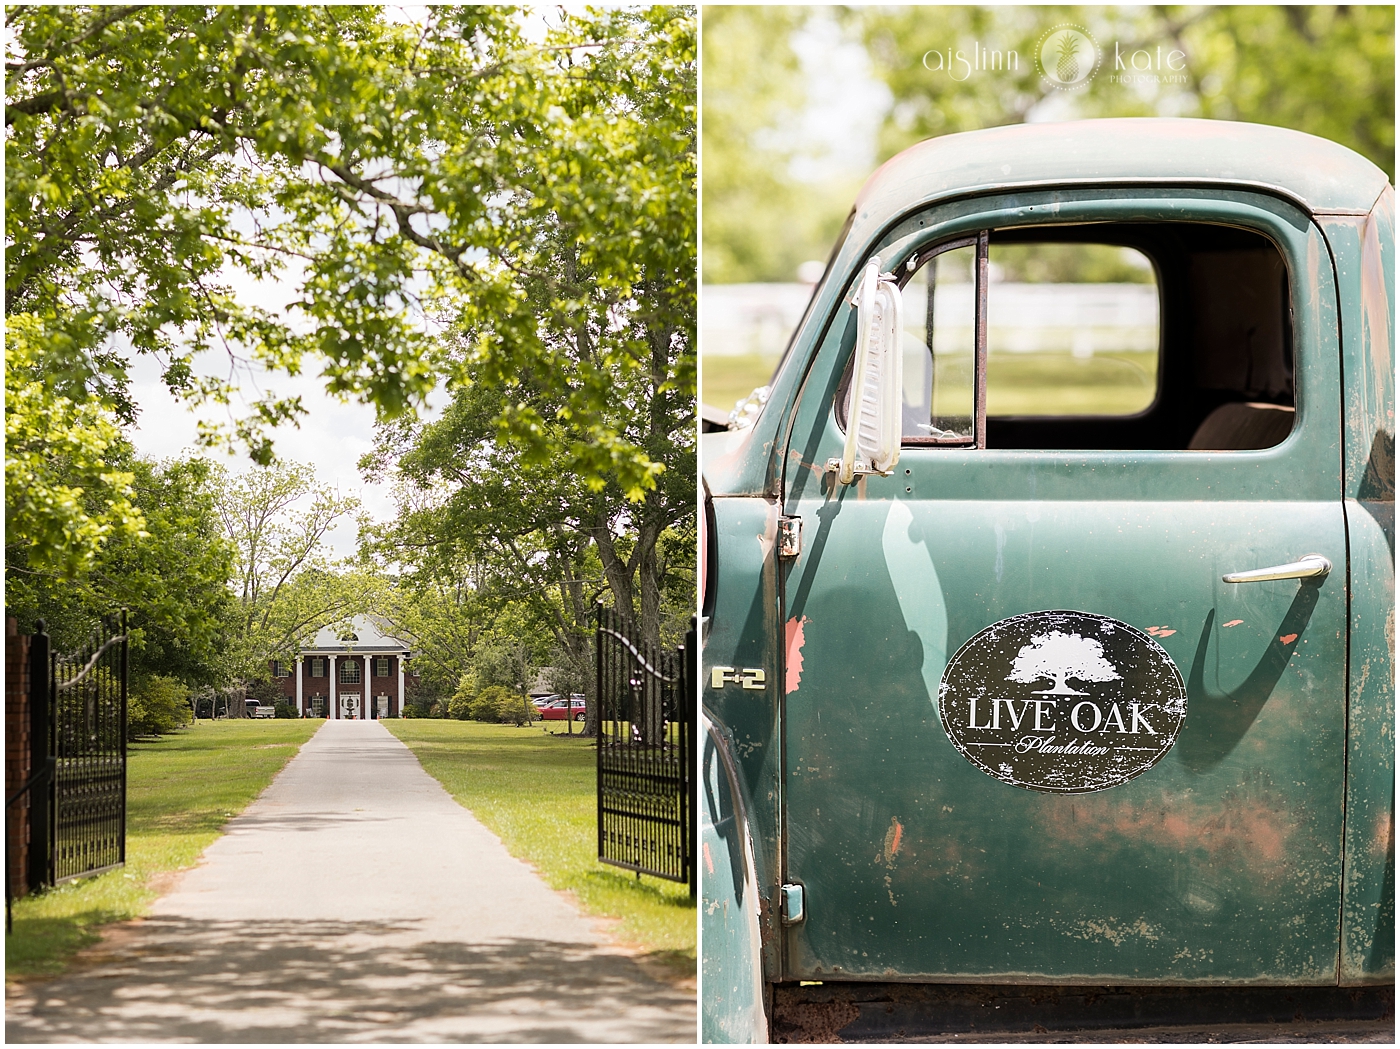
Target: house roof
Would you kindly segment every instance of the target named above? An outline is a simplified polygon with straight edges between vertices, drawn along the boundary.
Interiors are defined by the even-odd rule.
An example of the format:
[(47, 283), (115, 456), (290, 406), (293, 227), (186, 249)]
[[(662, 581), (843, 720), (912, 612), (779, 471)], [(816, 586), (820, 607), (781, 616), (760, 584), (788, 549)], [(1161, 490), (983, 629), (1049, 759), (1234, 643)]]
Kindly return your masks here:
[(355, 640), (344, 640), (339, 636), (341, 632), (328, 627), (322, 628), (317, 634), (313, 644), (301, 650), (302, 654), (408, 654), (410, 647), (408, 641), (393, 636), (387, 623), (370, 616), (362, 615), (353, 618), (348, 633), (354, 635)]

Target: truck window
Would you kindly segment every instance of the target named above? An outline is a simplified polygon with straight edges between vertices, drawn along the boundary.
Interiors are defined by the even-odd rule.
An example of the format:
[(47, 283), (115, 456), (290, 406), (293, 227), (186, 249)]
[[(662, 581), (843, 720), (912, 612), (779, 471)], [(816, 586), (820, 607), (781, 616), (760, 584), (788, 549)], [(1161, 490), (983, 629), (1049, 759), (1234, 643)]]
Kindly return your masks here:
[(933, 256), (918, 267), (903, 289), (903, 435), (909, 443), (967, 443), (974, 436), (975, 322), (975, 287), (976, 247), (970, 244)]
[[(1236, 227), (1164, 222), (1032, 227), (990, 231), (986, 291), (986, 447), (1015, 449), (1160, 449), (1232, 451), (1272, 447), (1292, 432), (1295, 397), (1287, 267), (1276, 246), (1262, 235)], [(933, 245), (920, 248), (903, 286), (904, 444), (968, 446), (976, 431), (977, 300), (975, 244), (939, 252)], [(838, 421), (844, 429), (850, 382), (846, 382), (837, 401)]]
[(989, 262), (987, 411), (989, 416), (1129, 416), (1147, 410), (1156, 398), (1160, 344), (1158, 287), (1151, 259), (1135, 248), (1085, 243), (992, 243)]

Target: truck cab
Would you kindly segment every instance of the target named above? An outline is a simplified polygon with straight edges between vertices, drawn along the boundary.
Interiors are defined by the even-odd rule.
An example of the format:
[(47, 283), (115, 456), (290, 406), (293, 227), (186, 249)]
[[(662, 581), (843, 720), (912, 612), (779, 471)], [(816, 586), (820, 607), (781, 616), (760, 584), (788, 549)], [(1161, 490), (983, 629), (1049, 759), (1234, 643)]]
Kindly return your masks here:
[(1394, 193), (1382, 170), (1340, 145), (1277, 127), (1185, 119), (1115, 119), (998, 128), (928, 140), (891, 159), (867, 181), (769, 387), (744, 427), (703, 436), (703, 1039), (759, 1042), (771, 1033), (775, 993), (848, 984), (1217, 987), (1351, 987), (1393, 983)]

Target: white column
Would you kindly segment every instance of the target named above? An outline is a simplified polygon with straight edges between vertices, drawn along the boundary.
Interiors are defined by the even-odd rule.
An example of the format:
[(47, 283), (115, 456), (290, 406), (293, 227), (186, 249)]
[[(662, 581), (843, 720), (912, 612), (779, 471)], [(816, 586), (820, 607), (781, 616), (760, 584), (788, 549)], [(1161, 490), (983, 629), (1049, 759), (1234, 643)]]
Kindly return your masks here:
[(334, 654), (329, 654), (328, 658), (329, 688), (329, 706), (328, 717), (336, 718), (340, 717), (337, 697), (336, 658)]
[(399, 717), (403, 718), (405, 705), (404, 682), (404, 658), (402, 652), (396, 657), (398, 670), (397, 678), (398, 686), (398, 699)]
[(299, 716), (305, 716), (303, 692), (303, 670), (304, 656), (299, 652), (294, 662), (296, 707)]

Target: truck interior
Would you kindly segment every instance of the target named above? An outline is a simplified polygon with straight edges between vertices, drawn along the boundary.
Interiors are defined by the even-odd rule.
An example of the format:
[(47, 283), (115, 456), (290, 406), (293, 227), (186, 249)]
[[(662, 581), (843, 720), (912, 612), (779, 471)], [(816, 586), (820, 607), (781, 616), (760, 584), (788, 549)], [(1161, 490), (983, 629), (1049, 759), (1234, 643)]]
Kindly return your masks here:
[[(1020, 448), (1236, 450), (1266, 448), (1282, 442), (1292, 430), (1294, 415), (1294, 375), (1287, 272), (1282, 255), (1272, 241), (1253, 231), (1227, 226), (1180, 223), (1147, 223), (994, 231), (991, 238), (991, 259), (996, 262), (999, 247), (1040, 243), (1102, 244), (1135, 250), (1152, 262), (1160, 301), (1159, 349), (1155, 396), (1145, 409), (1127, 416), (1102, 415), (1053, 416), (997, 414), (990, 402), (986, 437), (990, 448)], [(989, 365), (989, 381), (995, 381), (996, 356)]]

